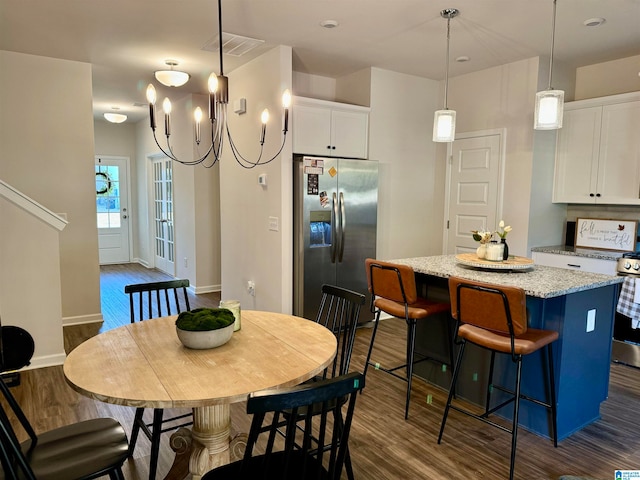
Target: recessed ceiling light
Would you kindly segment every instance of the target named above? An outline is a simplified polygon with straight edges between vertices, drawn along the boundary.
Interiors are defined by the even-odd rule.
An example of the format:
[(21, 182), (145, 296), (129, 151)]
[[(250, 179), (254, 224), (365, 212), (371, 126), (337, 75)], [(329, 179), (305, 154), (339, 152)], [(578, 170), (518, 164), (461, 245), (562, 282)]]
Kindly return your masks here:
[(455, 59), (458, 62), (465, 62), (470, 61), (470, 57), (465, 55), (461, 56), (460, 56)]
[(339, 24), (337, 21), (333, 20), (325, 20), (321, 22), (320, 21), (320, 25), (325, 28), (330, 29), (337, 27)]
[(584, 21), (583, 24), (584, 26), (593, 27), (599, 26), (603, 24), (606, 20), (603, 18), (598, 17), (594, 18), (591, 18)]

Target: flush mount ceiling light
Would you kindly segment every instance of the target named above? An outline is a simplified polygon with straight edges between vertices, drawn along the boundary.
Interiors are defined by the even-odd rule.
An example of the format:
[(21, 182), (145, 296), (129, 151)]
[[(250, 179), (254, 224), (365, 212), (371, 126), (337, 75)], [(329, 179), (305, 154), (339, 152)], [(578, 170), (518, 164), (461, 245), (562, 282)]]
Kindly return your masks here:
[(444, 100), (444, 109), (436, 111), (434, 116), (433, 139), (434, 142), (453, 142), (455, 138), (456, 111), (448, 109), (448, 85), (449, 63), (450, 31), (450, 21), (459, 14), (459, 10), (452, 8), (441, 10), (440, 16), (447, 19), (447, 38), (446, 61), (445, 83)]
[(166, 60), (165, 63), (171, 69), (167, 70), (161, 70), (154, 73), (155, 78), (161, 83), (166, 86), (173, 87), (179, 87), (185, 84), (189, 80), (190, 76), (188, 73), (182, 71), (174, 70), (174, 67), (178, 65), (178, 62), (174, 60)]
[(335, 20), (325, 20), (320, 22), (320, 25), (325, 28), (330, 29), (335, 28), (340, 24)]
[[(205, 153), (198, 158), (189, 160), (179, 159), (174, 153), (170, 143), (171, 127), (170, 115), (172, 107), (169, 99), (165, 98), (163, 102), (164, 120), (164, 132), (166, 139), (166, 147), (161, 146), (156, 135), (155, 105), (157, 97), (155, 87), (150, 83), (146, 91), (150, 117), (150, 125), (156, 145), (165, 155), (175, 161), (185, 165), (203, 164), (207, 169), (213, 166), (221, 159), (225, 137), (237, 163), (241, 166), (248, 169), (271, 162), (279, 156), (285, 145), (288, 128), (288, 111), (291, 101), (291, 95), (288, 89), (282, 94), (283, 116), (283, 136), (282, 143), (277, 152), (270, 159), (262, 160), (266, 131), (266, 127), (269, 117), (268, 109), (263, 110), (261, 117), (260, 153), (256, 160), (249, 160), (242, 156), (232, 138), (227, 121), (227, 110), (229, 99), (229, 82), (228, 77), (224, 75), (223, 62), (223, 50), (224, 46), (222, 26), (222, 13), (221, 0), (218, 0), (218, 35), (219, 57), (219, 75), (212, 73), (208, 79), (209, 98), (210, 145)], [(201, 139), (201, 124), (203, 117), (202, 109), (198, 106), (194, 112), (194, 126), (196, 147), (200, 145)], [(211, 162), (207, 164), (203, 163), (207, 158), (211, 158)]]
[(589, 27), (594, 27), (599, 26), (605, 23), (606, 19), (598, 17), (596, 18), (592, 18), (588, 19), (583, 22), (583, 25)]
[(111, 108), (115, 111), (114, 112), (110, 112), (104, 113), (104, 118), (110, 122), (113, 123), (122, 123), (127, 120), (127, 115), (116, 112), (119, 110), (119, 107), (113, 107)]
[(556, 0), (553, 0), (552, 32), (549, 71), (549, 80), (547, 89), (536, 94), (534, 118), (534, 129), (539, 130), (552, 130), (562, 128), (563, 116), (564, 91), (560, 90), (554, 90), (552, 87), (552, 72), (555, 34), (556, 12)]

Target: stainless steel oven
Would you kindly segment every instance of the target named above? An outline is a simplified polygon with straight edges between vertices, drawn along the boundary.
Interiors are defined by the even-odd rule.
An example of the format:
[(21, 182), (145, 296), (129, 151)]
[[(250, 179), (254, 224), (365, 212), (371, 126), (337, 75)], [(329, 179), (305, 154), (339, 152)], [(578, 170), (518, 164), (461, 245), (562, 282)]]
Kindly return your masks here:
[[(632, 318), (619, 312), (616, 312), (614, 327), (612, 351), (612, 361), (640, 368), (640, 328), (635, 328)], [(617, 269), (619, 275), (628, 276), (629, 279), (636, 279), (635, 288), (640, 288), (640, 252), (636, 252), (626, 253), (618, 260)]]

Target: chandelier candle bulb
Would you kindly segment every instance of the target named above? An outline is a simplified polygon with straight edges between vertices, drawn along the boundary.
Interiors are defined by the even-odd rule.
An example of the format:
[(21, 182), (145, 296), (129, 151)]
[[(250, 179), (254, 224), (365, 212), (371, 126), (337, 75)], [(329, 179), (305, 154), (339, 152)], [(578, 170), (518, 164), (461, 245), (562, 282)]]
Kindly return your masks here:
[(171, 133), (170, 128), (170, 116), (172, 108), (172, 106), (170, 101), (166, 96), (163, 102), (163, 110), (165, 114), (165, 137), (169, 137)]
[(260, 144), (263, 145), (265, 140), (266, 130), (266, 125), (269, 119), (269, 113), (268, 109), (264, 109), (261, 115), (262, 128), (261, 131)]
[(289, 109), (291, 102), (291, 94), (290, 92), (287, 88), (283, 93), (282, 98), (282, 102), (284, 110), (284, 126), (283, 131), (285, 134), (288, 130), (288, 117)]
[(154, 130), (156, 129), (155, 116), (155, 111), (156, 93), (155, 89), (151, 83), (147, 88), (146, 93), (147, 100), (149, 104), (150, 118), (150, 127)]
[(200, 127), (202, 118), (202, 111), (200, 107), (197, 107), (194, 112), (195, 126), (195, 138), (196, 144), (200, 145), (201, 135), (201, 131)]

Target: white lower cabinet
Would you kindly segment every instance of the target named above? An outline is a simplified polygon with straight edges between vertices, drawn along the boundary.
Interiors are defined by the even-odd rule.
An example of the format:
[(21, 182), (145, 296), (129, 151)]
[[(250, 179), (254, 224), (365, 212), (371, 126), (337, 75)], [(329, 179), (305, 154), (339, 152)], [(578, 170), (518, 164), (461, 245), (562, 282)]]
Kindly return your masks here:
[(573, 270), (577, 270), (586, 272), (613, 275), (617, 275), (617, 262), (612, 260), (599, 259), (574, 255), (569, 255), (540, 252), (532, 252), (532, 257), (535, 263), (539, 265), (555, 267)]

